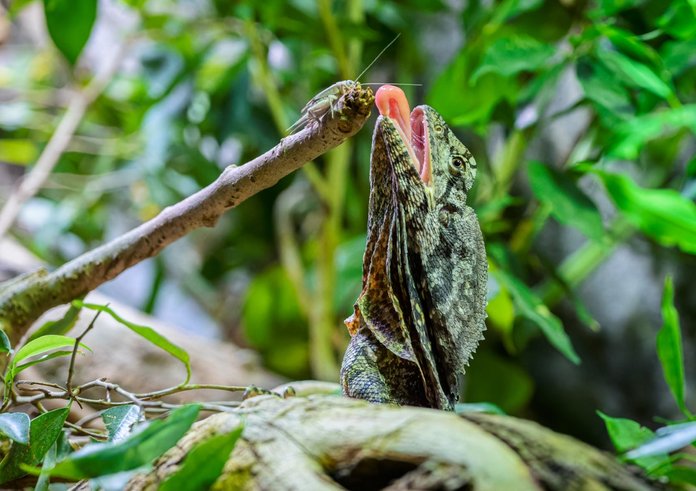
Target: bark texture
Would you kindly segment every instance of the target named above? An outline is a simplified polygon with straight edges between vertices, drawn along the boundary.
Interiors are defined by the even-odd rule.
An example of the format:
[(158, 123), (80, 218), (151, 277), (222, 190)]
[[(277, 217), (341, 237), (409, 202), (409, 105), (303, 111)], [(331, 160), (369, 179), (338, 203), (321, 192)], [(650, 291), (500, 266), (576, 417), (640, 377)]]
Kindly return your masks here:
[(325, 395), (284, 399), (272, 396), (259, 396), (248, 400), (235, 412), (214, 415), (199, 423), (171, 450), (160, 459), (149, 473), (139, 475), (130, 481), (128, 490), (155, 490), (160, 482), (176, 471), (189, 450), (198, 442), (244, 425), (243, 433), (212, 489), (217, 490), (329, 491), (344, 490), (466, 490), (470, 491), (609, 490), (644, 491), (661, 488), (631, 468), (623, 465), (612, 456), (569, 437), (557, 434), (534, 423), (510, 417), (479, 414), (457, 415), (453, 413), (429, 409), (370, 404), (363, 401)]

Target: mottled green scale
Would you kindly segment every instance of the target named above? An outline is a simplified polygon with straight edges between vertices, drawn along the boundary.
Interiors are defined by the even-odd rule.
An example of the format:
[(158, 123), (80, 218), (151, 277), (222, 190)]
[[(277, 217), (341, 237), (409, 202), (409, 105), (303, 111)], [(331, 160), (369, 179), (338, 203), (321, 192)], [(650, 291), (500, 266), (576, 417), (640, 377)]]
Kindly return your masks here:
[(363, 290), (357, 301), (354, 315), (347, 323), (353, 337), (346, 353), (342, 368), (342, 383), (346, 395), (373, 401), (452, 409), (459, 395), (459, 378), (484, 332), (487, 263), (482, 236), (474, 211), (466, 205), (466, 197), (474, 181), (477, 165), (467, 148), (457, 139), (438, 114), (429, 106), (421, 106), (428, 130), (432, 167), (432, 182), (426, 185), (421, 179), (399, 132), (389, 118), (380, 117), (375, 128), (371, 161), (371, 184), (367, 244), (363, 264)]

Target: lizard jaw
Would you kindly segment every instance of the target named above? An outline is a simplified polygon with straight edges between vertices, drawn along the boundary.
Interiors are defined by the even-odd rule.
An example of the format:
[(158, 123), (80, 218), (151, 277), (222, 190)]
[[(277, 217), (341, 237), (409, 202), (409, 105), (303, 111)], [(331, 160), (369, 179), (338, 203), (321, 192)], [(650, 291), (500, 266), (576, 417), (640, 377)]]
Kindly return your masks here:
[(400, 88), (389, 85), (381, 86), (375, 95), (375, 103), (381, 115), (392, 120), (395, 125), (421, 179), (426, 184), (432, 184), (432, 169), (430, 151), (429, 135), (426, 112), (421, 107), (417, 107), (411, 112), (405, 94)]

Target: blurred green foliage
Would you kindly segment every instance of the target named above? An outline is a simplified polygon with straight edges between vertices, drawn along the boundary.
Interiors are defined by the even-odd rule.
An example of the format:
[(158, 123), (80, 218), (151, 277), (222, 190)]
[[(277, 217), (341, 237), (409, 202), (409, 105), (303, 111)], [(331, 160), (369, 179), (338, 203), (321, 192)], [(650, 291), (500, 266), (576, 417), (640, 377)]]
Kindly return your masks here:
[[(402, 35), (365, 76), (365, 81), (423, 84), (404, 87), (414, 105), (425, 100), (443, 115), (479, 161), (479, 179), (469, 201), (479, 215), (489, 251), (491, 278), (487, 340), (468, 371), (467, 400), (489, 400), (509, 412), (525, 412), (536, 386), (522, 362), (531, 341), (542, 335), (573, 363), (581, 359), (555, 308), (568, 299), (578, 322), (596, 331), (598, 325), (575, 290), (618, 246), (639, 235), (661, 248), (678, 248), (677, 261), (687, 261), (696, 246), (696, 156), (696, 3), (692, 0), (520, 0), (448, 2), (440, 1), (317, 0), (213, 1), (135, 0), (100, 3), (96, 27), (79, 60), (94, 1), (78, 2), (85, 14), (60, 17), (66, 0), (45, 0), (47, 26), (55, 46), (7, 45), (12, 54), (0, 69), (0, 90), (13, 96), (0, 108), (0, 160), (19, 166), (31, 165), (50, 137), (63, 111), (67, 89), (83, 87), (99, 65), (99, 56), (113, 47), (96, 35), (116, 12), (123, 26), (111, 27), (128, 45), (122, 67), (88, 112), (55, 171), (14, 234), (46, 260), (56, 265), (134, 226), (213, 181), (225, 165), (243, 163), (276, 144), (310, 97), (338, 80), (355, 78), (397, 34)], [(359, 290), (368, 192), (370, 129), (366, 127), (356, 138), (230, 212), (215, 229), (194, 233), (163, 254), (143, 306), (156, 310), (163, 283), (174, 283), (198, 302), (232, 339), (244, 340), (260, 352), (268, 366), (292, 377), (334, 378), (348, 336), (340, 321), (349, 315)], [(574, 251), (559, 259), (548, 254), (538, 237), (547, 228), (578, 230)], [(28, 2), (18, 2), (13, 10), (20, 20)], [(621, 278), (607, 288), (621, 288)]]

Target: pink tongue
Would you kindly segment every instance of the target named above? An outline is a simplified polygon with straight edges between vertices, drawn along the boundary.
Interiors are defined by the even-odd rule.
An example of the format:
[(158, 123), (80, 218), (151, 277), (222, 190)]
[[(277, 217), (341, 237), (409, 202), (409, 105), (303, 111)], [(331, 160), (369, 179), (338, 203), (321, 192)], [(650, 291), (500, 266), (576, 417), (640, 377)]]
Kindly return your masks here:
[(392, 119), (404, 133), (406, 143), (410, 146), (411, 138), (410, 110), (408, 102), (404, 93), (400, 88), (390, 85), (383, 85), (377, 91), (375, 95), (375, 103), (381, 115)]

